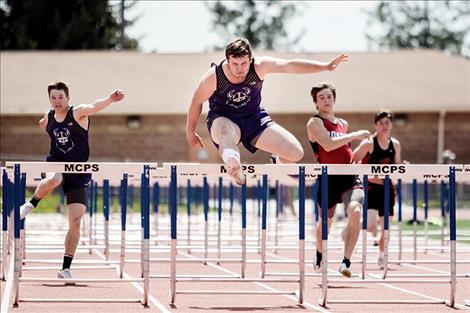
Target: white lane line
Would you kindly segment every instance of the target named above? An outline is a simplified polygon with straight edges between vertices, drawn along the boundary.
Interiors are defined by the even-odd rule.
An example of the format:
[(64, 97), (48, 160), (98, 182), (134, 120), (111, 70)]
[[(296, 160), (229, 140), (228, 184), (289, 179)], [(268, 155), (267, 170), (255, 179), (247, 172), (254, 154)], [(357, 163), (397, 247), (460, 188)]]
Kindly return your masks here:
[[(150, 291), (149, 289), (148, 298), (153, 305), (161, 311), (159, 312), (168, 313), (172, 313), (171, 311), (167, 309), (165, 305), (160, 302), (154, 297), (150, 295)], [(143, 295), (144, 291), (142, 287), (136, 282), (132, 282), (131, 284)], [(93, 250), (98, 256), (104, 260), (105, 260), (105, 256), (101, 253), (95, 249), (93, 249)], [(133, 278), (124, 272), (123, 275), (124, 278)], [(115, 269), (118, 274), (119, 274), (119, 267), (117, 266), (116, 265)]]
[[(302, 305), (316, 311), (325, 313), (329, 313), (331, 312), (317, 305), (314, 305), (304, 301), (301, 305)], [(239, 274), (212, 263), (208, 262), (207, 263), (208, 265), (212, 267), (222, 271), (229, 274), (238, 276)], [(281, 291), (276, 289), (259, 282), (255, 282), (253, 283), (257, 285), (271, 291)], [(183, 252), (178, 251), (178, 254), (194, 259), (195, 257), (192, 256)], [(296, 297), (289, 295), (282, 295), (285, 297), (295, 301), (298, 302), (298, 300)]]
[[(421, 293), (406, 289), (402, 288), (386, 283), (381, 283), (379, 284), (402, 292), (403, 292), (422, 297), (427, 299), (429, 300), (444, 301), (446, 300), (442, 299), (426, 295)], [(463, 305), (462, 305), (455, 303), (455, 306), (460, 308), (463, 309), (470, 310), (470, 308), (468, 308)], [(369, 274), (377, 278), (381, 278), (381, 276), (373, 274)]]
[[(446, 301), (442, 299), (429, 296), (413, 291), (395, 286), (387, 283), (379, 283), (379, 284), (389, 288), (397, 290), (414, 295), (426, 298), (429, 300)], [(464, 309), (470, 310), (470, 308), (466, 307), (466, 306), (455, 303), (455, 306)], [(368, 274), (376, 278), (381, 278), (381, 276), (380, 275), (372, 274)], [(282, 257), (282, 259), (291, 260), (291, 259), (286, 257)], [(330, 268), (329, 270), (328, 268), (329, 272), (331, 272)]]
[[(9, 266), (7, 275), (5, 289), (1, 305), (1, 313), (8, 313), (11, 301), (10, 296), (11, 296), (11, 292), (13, 288), (14, 274), (14, 253), (11, 253), (9, 263), (8, 261), (8, 266)], [(3, 263), (2, 266), (6, 266)]]

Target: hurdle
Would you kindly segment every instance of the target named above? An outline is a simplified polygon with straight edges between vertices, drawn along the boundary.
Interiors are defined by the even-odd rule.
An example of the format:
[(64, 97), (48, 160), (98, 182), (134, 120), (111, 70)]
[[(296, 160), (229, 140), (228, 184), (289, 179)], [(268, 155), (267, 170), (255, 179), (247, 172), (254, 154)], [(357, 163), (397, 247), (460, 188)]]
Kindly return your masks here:
[[(183, 260), (176, 260), (177, 234), (177, 180), (179, 176), (203, 177), (204, 186), (207, 186), (207, 176), (213, 176), (220, 177), (221, 173), (221, 165), (204, 165), (204, 167), (196, 167), (186, 164), (178, 164), (176, 165), (171, 165), (170, 199), (171, 229), (171, 260), (170, 271), (171, 275), (170, 282), (170, 303), (175, 304), (177, 294), (236, 294), (259, 295), (296, 295), (300, 304), (303, 302), (303, 297), (305, 266), (305, 254), (304, 249), (305, 230), (304, 226), (305, 222), (305, 204), (305, 170), (303, 167), (293, 166), (299, 176), (299, 207), (302, 212), (299, 216), (299, 261), (290, 263), (299, 263), (299, 279), (268, 278), (264, 278), (265, 266), (268, 261), (265, 257), (266, 247), (266, 222), (267, 204), (268, 174), (273, 174), (273, 167), (265, 168), (266, 165), (249, 165), (259, 169), (257, 175), (262, 175), (263, 184), (261, 190), (262, 203), (261, 220), (261, 260), (257, 262), (261, 264), (260, 278), (245, 278), (245, 265), (244, 260), (246, 255), (245, 244), (242, 244), (242, 259), (221, 259), (220, 257), (213, 259), (207, 258), (186, 260), (186, 262), (242, 262), (241, 276), (224, 277), (204, 276), (194, 276), (176, 277), (176, 267), (177, 263)], [(299, 291), (254, 291), (246, 290), (242, 291), (230, 290), (223, 291), (217, 290), (180, 290), (176, 288), (177, 282), (233, 282), (294, 283), (299, 283)], [(242, 241), (246, 240), (246, 183), (242, 188)], [(220, 222), (221, 189), (219, 189), (218, 198), (218, 219)], [(204, 188), (205, 192), (204, 197), (207, 201), (208, 189)], [(254, 178), (247, 178), (248, 181), (257, 179), (256, 175)], [(219, 178), (219, 186), (221, 186), (222, 178)], [(204, 201), (205, 208), (208, 206), (208, 202)]]
[[(140, 181), (142, 192), (142, 198), (145, 205), (142, 206), (142, 231), (143, 235), (142, 250), (143, 258), (144, 278), (132, 279), (134, 278), (125, 279), (121, 278), (117, 279), (112, 278), (106, 279), (99, 278), (91, 279), (59, 279), (27, 278), (21, 277), (21, 266), (22, 262), (21, 253), (21, 246), (19, 208), (24, 200), (24, 194), (26, 178), (25, 173), (34, 173), (45, 171), (49, 172), (66, 173), (91, 173), (99, 176), (103, 172), (112, 174), (116, 172), (116, 163), (94, 163), (94, 168), (88, 163), (54, 163), (32, 162), (7, 162), (6, 168), (13, 171), (14, 185), (14, 193), (10, 195), (14, 198), (14, 228), (15, 244), (14, 281), (13, 285), (14, 291), (14, 305), (18, 305), (21, 302), (128, 302), (138, 302), (146, 306), (148, 302), (149, 275), (149, 267), (148, 263), (149, 255), (149, 204), (145, 199), (149, 197), (149, 177), (150, 165), (144, 165), (142, 170), (142, 164), (125, 165), (132, 168), (130, 172), (133, 173), (134, 181)], [(112, 283), (143, 282), (144, 286), (143, 299), (68, 299), (46, 298), (19, 298), (20, 282), (32, 282), (85, 283)], [(139, 179), (135, 177), (137, 172), (143, 170), (143, 173)], [(104, 198), (104, 204), (109, 207), (109, 203)], [(114, 263), (107, 260), (103, 260), (103, 263)], [(105, 186), (109, 186), (109, 182), (105, 181)], [(26, 172), (21, 174), (21, 169)]]
[[(455, 198), (456, 168), (459, 170), (460, 178), (464, 179), (463, 169), (463, 165), (446, 166), (442, 165), (425, 166), (421, 165), (408, 165), (401, 167), (401, 172), (406, 175), (397, 175), (397, 173), (392, 173), (390, 167), (382, 165), (377, 166), (359, 165), (348, 167), (337, 165), (322, 166), (322, 216), (326, 216), (328, 207), (327, 200), (327, 178), (327, 174), (358, 174), (365, 175), (366, 181), (368, 175), (375, 175), (378, 173), (388, 173), (385, 176), (385, 184), (389, 185), (389, 179), (391, 176), (398, 177), (413, 177), (413, 202), (416, 203), (416, 194), (417, 178), (427, 177), (422, 173), (430, 173), (434, 175), (439, 175), (443, 177), (448, 175), (450, 191), (449, 196), (450, 220), (450, 274), (445, 277), (449, 279), (429, 279), (425, 280), (413, 279), (385, 279), (389, 262), (386, 257), (383, 279), (366, 279), (364, 269), (363, 270), (363, 279), (342, 280), (328, 279), (327, 266), (328, 262), (327, 255), (327, 246), (328, 240), (327, 223), (327, 219), (322, 219), (322, 232), (323, 248), (322, 271), (322, 290), (321, 297), (318, 301), (320, 305), (325, 306), (329, 303), (417, 303), (417, 300), (386, 300), (356, 299), (346, 300), (342, 299), (338, 300), (327, 300), (328, 288), (329, 283), (410, 283), (450, 283), (450, 293), (448, 301), (434, 300), (423, 300), (418, 303), (434, 303), (447, 304), (453, 308), (455, 304), (456, 280), (456, 228), (455, 217), (456, 203)], [(388, 231), (388, 191), (389, 189), (385, 187), (384, 201), (386, 214), (384, 218), (384, 229)], [(414, 210), (413, 215), (414, 224), (416, 224), (416, 210)], [(416, 247), (416, 240), (413, 245)]]

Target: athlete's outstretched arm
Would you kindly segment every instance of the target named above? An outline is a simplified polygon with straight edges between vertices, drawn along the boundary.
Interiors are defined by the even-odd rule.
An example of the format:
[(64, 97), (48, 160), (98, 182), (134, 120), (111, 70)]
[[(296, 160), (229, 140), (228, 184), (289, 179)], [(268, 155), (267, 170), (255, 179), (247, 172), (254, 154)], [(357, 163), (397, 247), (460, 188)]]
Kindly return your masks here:
[(348, 61), (349, 55), (345, 53), (343, 53), (326, 62), (319, 61), (303, 59), (295, 59), (289, 60), (277, 58), (269, 57), (259, 57), (259, 65), (257, 69), (257, 73), (264, 77), (265, 74), (274, 73), (291, 73), (304, 74), (315, 73), (325, 71), (331, 71), (335, 70), (338, 65), (343, 62)]
[(356, 148), (353, 152), (354, 154), (354, 159), (355, 163), (361, 163), (361, 162), (367, 154), (368, 153), (372, 152), (373, 145), (372, 141), (368, 139), (365, 139), (361, 141), (361, 142)]
[(93, 115), (104, 109), (113, 102), (117, 102), (122, 100), (126, 96), (122, 90), (117, 89), (111, 93), (107, 98), (99, 99), (94, 102), (90, 104), (85, 104), (79, 105), (74, 108), (74, 115), (78, 118), (80, 118), (88, 116)]
[(335, 150), (346, 144), (347, 144), (354, 140), (360, 140), (371, 137), (369, 131), (365, 130), (361, 130), (346, 134), (342, 136), (331, 138), (328, 133), (324, 126), (322, 121), (318, 118), (312, 117), (309, 121), (307, 125), (307, 129), (308, 137), (311, 142), (318, 142), (318, 144), (324, 148), (327, 152)]
[(186, 132), (187, 142), (193, 147), (198, 148), (202, 148), (204, 145), (200, 136), (196, 132), (196, 127), (202, 111), (203, 103), (209, 99), (216, 89), (216, 82), (215, 69), (211, 67), (202, 78), (197, 88), (194, 93), (188, 110), (187, 117), (187, 125)]

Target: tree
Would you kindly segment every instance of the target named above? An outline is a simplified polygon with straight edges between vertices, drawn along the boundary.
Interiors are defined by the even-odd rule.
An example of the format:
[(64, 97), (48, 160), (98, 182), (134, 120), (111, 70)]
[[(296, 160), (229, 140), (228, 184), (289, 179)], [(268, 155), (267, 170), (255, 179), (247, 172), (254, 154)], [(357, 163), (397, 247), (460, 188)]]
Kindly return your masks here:
[(466, 1), (381, 1), (374, 9), (368, 12), (369, 18), (368, 24), (377, 31), (370, 31), (366, 35), (370, 44), (377, 45), (382, 48), (426, 48), (443, 50), (452, 54), (463, 55), (470, 55), (469, 33), (470, 29), (470, 2)]
[(216, 31), (227, 40), (237, 36), (248, 39), (254, 48), (271, 49), (285, 48), (298, 42), (304, 32), (304, 30), (292, 40), (288, 40), (288, 35), (285, 27), (290, 19), (296, 15), (298, 4), (273, 0), (259, 1), (247, 0), (232, 2), (218, 1), (205, 3), (212, 15), (212, 23)]
[[(48, 50), (52, 49), (65, 50), (88, 49), (108, 49), (119, 48), (119, 26), (114, 16), (112, 6), (108, 4), (108, 0), (96, 0), (92, 1), (78, 0), (2, 0), (0, 4), (1, 30), (1, 49), (13, 50), (20, 49), (31, 49)], [(129, 47), (138, 47), (136, 42)]]
[(132, 1), (126, 0), (120, 0), (118, 4), (114, 5), (113, 9), (117, 12), (118, 17), (118, 30), (119, 28), (118, 35), (119, 35), (118, 40), (118, 48), (123, 49), (136, 49), (138, 46), (138, 40), (131, 38), (126, 34), (125, 29), (130, 26), (132, 26), (137, 19), (137, 17), (132, 19), (127, 19), (125, 16), (125, 12), (132, 8), (137, 4), (137, 0)]

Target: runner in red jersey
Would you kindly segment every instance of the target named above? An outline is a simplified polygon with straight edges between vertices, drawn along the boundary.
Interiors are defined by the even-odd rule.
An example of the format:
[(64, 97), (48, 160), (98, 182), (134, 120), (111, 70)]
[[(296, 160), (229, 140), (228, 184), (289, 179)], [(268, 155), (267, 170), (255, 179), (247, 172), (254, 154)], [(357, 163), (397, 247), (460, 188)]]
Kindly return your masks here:
[[(313, 149), (317, 163), (329, 164), (353, 164), (354, 156), (349, 143), (355, 140), (369, 138), (370, 134), (368, 130), (361, 130), (347, 134), (348, 124), (345, 120), (335, 117), (333, 108), (336, 98), (336, 89), (332, 84), (324, 83), (312, 88), (311, 94), (318, 111), (308, 122), (307, 127), (308, 137)], [(343, 232), (344, 248), (344, 258), (338, 271), (345, 276), (351, 277), (350, 260), (360, 232), (360, 219), (364, 196), (362, 185), (357, 175), (329, 175), (328, 180), (328, 232), (331, 228), (337, 203), (342, 203), (347, 207), (348, 217), (348, 223)], [(315, 269), (320, 270), (322, 255), (322, 230), (320, 221), (317, 225), (317, 248)], [(321, 177), (319, 183), (317, 201), (320, 206), (322, 201), (321, 192)]]

